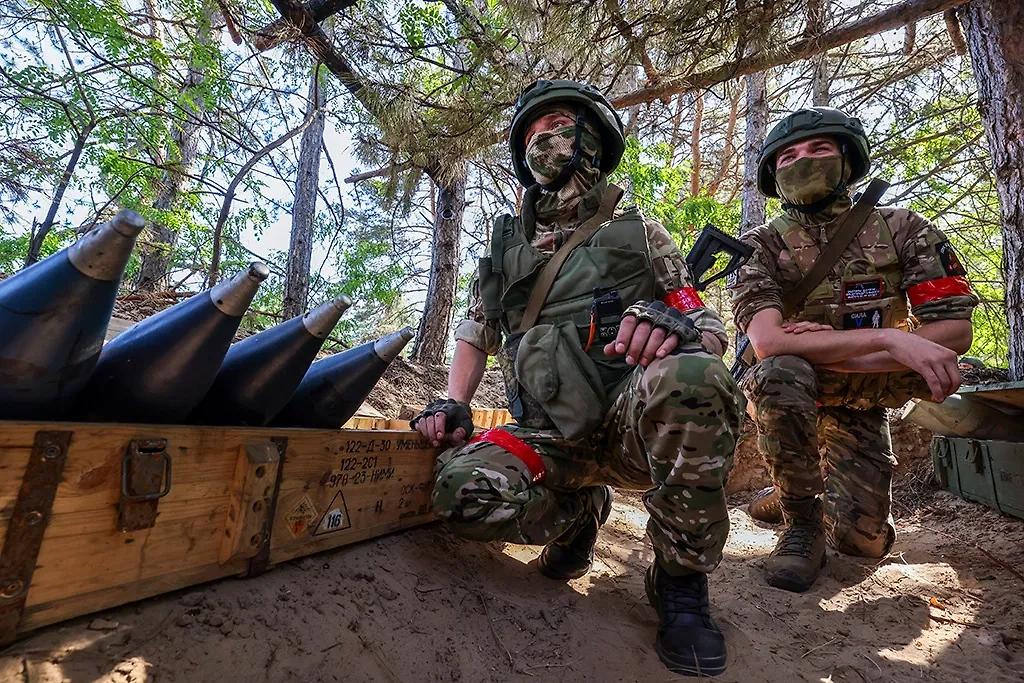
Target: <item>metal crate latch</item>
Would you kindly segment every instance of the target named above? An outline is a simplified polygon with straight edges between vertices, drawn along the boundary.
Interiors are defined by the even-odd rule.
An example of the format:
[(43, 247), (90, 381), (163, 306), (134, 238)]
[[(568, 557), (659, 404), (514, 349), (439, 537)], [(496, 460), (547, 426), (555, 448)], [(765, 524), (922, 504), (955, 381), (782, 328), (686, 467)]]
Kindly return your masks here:
[(123, 532), (133, 532), (153, 527), (158, 513), (158, 500), (170, 493), (172, 467), (171, 458), (167, 451), (167, 439), (138, 439), (130, 442), (122, 463), (121, 496), (118, 508), (118, 529)]

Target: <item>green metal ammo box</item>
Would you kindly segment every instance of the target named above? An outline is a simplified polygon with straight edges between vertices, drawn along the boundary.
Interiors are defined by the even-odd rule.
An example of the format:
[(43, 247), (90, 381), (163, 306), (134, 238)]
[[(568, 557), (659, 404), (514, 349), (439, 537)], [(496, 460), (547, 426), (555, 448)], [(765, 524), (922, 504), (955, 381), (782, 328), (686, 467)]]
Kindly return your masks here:
[(1024, 443), (937, 436), (932, 440), (931, 449), (934, 468), (940, 487), (968, 500), (984, 504), (1006, 514), (1024, 519)]
[[(934, 469), (940, 486), (964, 499), (984, 504), (1006, 514), (1024, 519), (1024, 441), (1008, 441), (979, 438), (964, 438), (953, 436), (934, 436), (931, 446), (931, 451)], [(1024, 420), (1019, 411), (1024, 407), (1024, 382), (1007, 383), (961, 387), (959, 394), (1006, 411), (1006, 417), (1001, 419), (1013, 421)], [(981, 428), (977, 436), (984, 436), (985, 429)]]

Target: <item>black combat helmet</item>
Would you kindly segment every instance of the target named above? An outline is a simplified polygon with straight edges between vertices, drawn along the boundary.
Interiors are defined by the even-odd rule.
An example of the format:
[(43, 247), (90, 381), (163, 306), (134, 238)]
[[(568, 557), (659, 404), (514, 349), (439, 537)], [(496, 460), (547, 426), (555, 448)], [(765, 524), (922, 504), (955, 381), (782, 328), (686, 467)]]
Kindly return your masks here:
[(580, 138), (584, 121), (591, 123), (599, 132), (601, 144), (601, 157), (591, 161), (606, 174), (614, 170), (621, 160), (625, 147), (624, 126), (606, 98), (593, 86), (569, 80), (541, 80), (533, 83), (522, 92), (518, 100), (509, 135), (509, 143), (516, 176), (524, 186), (529, 187), (536, 182), (526, 162), (525, 155), (525, 134), (531, 122), (544, 110), (560, 104), (576, 112), (576, 138), (572, 160), (555, 180), (543, 186), (547, 190), (555, 191), (565, 185), (580, 161)]
[(838, 109), (820, 106), (803, 108), (789, 114), (773, 127), (765, 139), (758, 158), (757, 181), (758, 190), (766, 197), (779, 197), (775, 180), (775, 158), (778, 151), (789, 144), (813, 137), (824, 136), (836, 139), (843, 152), (845, 161), (852, 168), (847, 184), (852, 184), (866, 176), (870, 168), (870, 145), (860, 120)]

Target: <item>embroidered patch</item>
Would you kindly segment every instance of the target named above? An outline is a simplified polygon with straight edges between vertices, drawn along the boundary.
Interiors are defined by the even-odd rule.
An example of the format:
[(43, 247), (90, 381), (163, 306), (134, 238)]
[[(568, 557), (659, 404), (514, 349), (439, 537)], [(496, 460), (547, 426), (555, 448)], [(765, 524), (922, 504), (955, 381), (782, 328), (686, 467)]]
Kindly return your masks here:
[(843, 325), (844, 330), (876, 328), (881, 328), (882, 324), (882, 310), (878, 308), (861, 311), (851, 312), (844, 314)]
[(967, 272), (955, 251), (948, 240), (937, 245), (936, 248), (943, 268), (947, 276), (966, 276)]
[(847, 282), (843, 282), (843, 300), (846, 302), (852, 302), (870, 300), (882, 298), (883, 292), (883, 283), (882, 278), (875, 278), (875, 279)]

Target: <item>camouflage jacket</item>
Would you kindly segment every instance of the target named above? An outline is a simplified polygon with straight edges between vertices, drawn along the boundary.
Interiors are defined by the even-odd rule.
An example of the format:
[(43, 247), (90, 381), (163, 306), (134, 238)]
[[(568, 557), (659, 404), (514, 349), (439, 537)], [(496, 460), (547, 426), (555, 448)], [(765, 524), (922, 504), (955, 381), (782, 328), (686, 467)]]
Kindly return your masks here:
[[(672, 237), (660, 222), (644, 217), (650, 253), (650, 260), (655, 282), (655, 293), (659, 299), (678, 289), (692, 286), (692, 277), (683, 255)], [(501, 331), (497, 326), (486, 324), (484, 317), (483, 303), (479, 293), (478, 274), (474, 274), (471, 285), (468, 315), (455, 329), (455, 339), (465, 341), (490, 355), (496, 355), (501, 344)], [(570, 222), (546, 225), (534, 222), (532, 244), (541, 251), (553, 253), (576, 228), (596, 213), (598, 202), (588, 201), (590, 194), (602, 194), (607, 183), (600, 182), (578, 203), (576, 219)], [(697, 328), (715, 335), (726, 349), (729, 337), (717, 312), (709, 306), (692, 310), (688, 314)], [(524, 197), (524, 202), (535, 201), (538, 186), (533, 186)], [(548, 245), (538, 246), (546, 237), (554, 236)], [(524, 215), (524, 223), (529, 218)]]
[[(969, 319), (980, 300), (967, 289), (964, 270), (944, 233), (920, 214), (901, 208), (881, 207), (875, 213), (875, 219), (881, 219), (891, 236), (884, 240), (892, 245), (889, 249), (867, 234), (878, 225), (869, 220), (859, 236), (847, 247), (825, 282), (826, 290), (830, 279), (835, 287), (834, 301), (842, 302), (846, 293), (844, 283), (862, 285), (875, 271), (873, 257), (894, 248), (897, 292), (888, 293), (910, 303), (910, 313), (920, 323), (946, 319)], [(756, 249), (753, 258), (739, 270), (729, 287), (737, 326), (743, 332), (756, 312), (770, 308), (782, 311), (783, 295), (795, 287), (803, 275), (797, 257), (790, 251), (777, 225), (770, 222), (748, 232), (740, 239)], [(803, 220), (804, 237), (814, 249), (821, 249), (838, 227), (844, 212), (828, 222), (814, 224)], [(947, 281), (953, 281), (955, 286), (942, 288)], [(870, 295), (863, 287), (859, 294)], [(792, 318), (801, 318), (799, 309)]]

